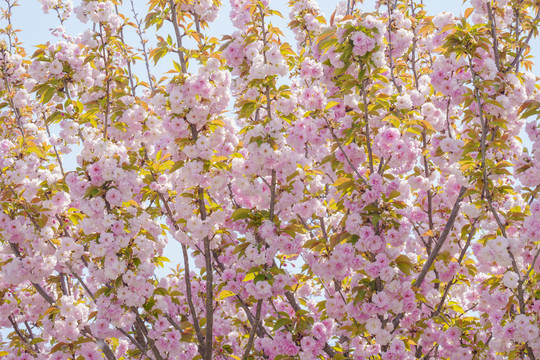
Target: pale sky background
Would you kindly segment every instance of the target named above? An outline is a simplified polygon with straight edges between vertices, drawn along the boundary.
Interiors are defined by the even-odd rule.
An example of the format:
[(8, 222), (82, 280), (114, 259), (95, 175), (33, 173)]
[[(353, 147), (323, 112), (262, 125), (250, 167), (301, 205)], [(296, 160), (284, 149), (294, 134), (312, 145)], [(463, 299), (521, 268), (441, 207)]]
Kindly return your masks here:
[[(41, 9), (41, 4), (36, 0), (18, 0), (20, 7), (15, 8), (13, 22), (15, 26), (22, 30), (21, 37), (24, 43), (33, 45), (46, 42), (51, 39), (50, 34), (50, 29), (59, 25), (58, 20), (54, 12), (44, 15)], [(462, 0), (424, 0), (428, 13), (433, 14), (445, 11), (453, 12), (456, 14), (462, 13), (468, 7), (468, 4), (462, 5)], [(228, 0), (222, 0), (223, 5), (220, 11), (219, 18), (212, 24), (210, 29), (214, 36), (221, 34), (226, 34), (234, 31), (229, 20), (229, 14), (230, 8)], [(339, 1), (331, 0), (317, 0), (318, 3), (323, 13), (328, 17), (332, 14)], [(270, 6), (274, 9), (278, 10), (284, 15), (287, 21), (288, 8), (287, 6), (288, 0), (270, 0)], [(75, 34), (85, 28), (86, 25), (80, 26), (77, 19), (73, 16), (67, 23), (68, 33)], [(147, 0), (133, 0), (141, 16), (144, 17)], [(356, 5), (362, 10), (368, 12), (373, 10), (374, 0), (365, 0), (363, 4)], [(72, 0), (75, 7), (79, 4), (81, 0)], [(123, 0), (127, 4), (123, 6), (129, 5), (129, 0)], [(274, 20), (275, 25), (278, 26), (278, 21)], [(3, 0), (0, 4), (4, 7)], [(132, 15), (130, 10), (127, 15)]]
[[(21, 6), (14, 9), (13, 23), (15, 27), (22, 30), (19, 35), (29, 54), (33, 53), (35, 44), (58, 41), (51, 36), (51, 29), (61, 25), (53, 11), (46, 15), (42, 13), (41, 4), (36, 0), (18, 0)], [(428, 14), (433, 15), (446, 11), (461, 15), (470, 5), (468, 1), (464, 4), (462, 0), (424, 0)], [(235, 30), (231, 24), (229, 18), (230, 7), (228, 0), (222, 0), (223, 4), (217, 20), (211, 24), (206, 33), (220, 39), (223, 35), (231, 33)], [(271, 7), (281, 12), (286, 19), (275, 17), (268, 21), (282, 30), (291, 46), (295, 49), (294, 38), (291, 32), (286, 29), (286, 25), (289, 20), (288, 13), (287, 0), (270, 0)], [(66, 22), (67, 34), (75, 35), (88, 28), (89, 24), (81, 24), (74, 15)], [(318, 0), (322, 12), (328, 19), (334, 11), (336, 4), (340, 1), (330, 0)], [(132, 29), (125, 28), (125, 40), (136, 49), (140, 47), (138, 38)], [(153, 71), (154, 74), (162, 73), (172, 68), (171, 63), (164, 58)], [(140, 18), (144, 18), (147, 0), (133, 0)], [(365, 0), (363, 4), (357, 4), (359, 8), (366, 12), (372, 12), (375, 0)], [(540, 56), (540, 41), (533, 39), (531, 55)], [(173, 34), (171, 25), (165, 23), (159, 35)], [(131, 12), (128, 0), (124, 0), (124, 8), (121, 12), (131, 17)], [(135, 71), (141, 75), (141, 79), (146, 80), (142, 66), (142, 61), (135, 67)], [(146, 36), (150, 45), (156, 42), (150, 31)], [(81, 0), (73, 0), (75, 7), (79, 4)], [(534, 71), (540, 75), (540, 70), (535, 66)], [(4, 6), (3, 0), (0, 5)]]
[[(12, 21), (15, 27), (22, 30), (19, 34), (20, 39), (29, 55), (35, 51), (35, 45), (44, 43), (48, 41), (55, 42), (59, 40), (51, 36), (51, 28), (57, 28), (60, 24), (55, 13), (42, 14), (41, 5), (37, 0), (18, 0), (21, 6), (14, 8), (14, 13)], [(470, 7), (469, 3), (462, 5), (462, 0), (425, 0), (426, 9), (431, 16), (444, 11), (450, 11), (457, 15), (462, 14), (466, 8)], [(221, 39), (222, 35), (229, 34), (235, 31), (230, 22), (229, 17), (230, 8), (228, 0), (225, 0), (217, 20), (212, 23), (208, 32), (211, 35)], [(274, 25), (280, 28), (288, 39), (287, 40), (295, 50), (294, 38), (291, 32), (286, 30), (286, 24), (289, 20), (288, 13), (287, 0), (271, 0), (270, 6), (282, 13), (285, 19), (274, 18), (269, 20)], [(165, 268), (175, 267), (180, 260), (181, 249), (178, 242), (171, 240), (164, 253), (172, 261)], [(66, 23), (67, 34), (76, 35), (91, 25), (80, 23), (74, 15)], [(320, 0), (318, 2), (322, 11), (328, 19), (333, 12), (338, 1)], [(156, 78), (160, 79), (160, 74), (172, 68), (172, 63), (165, 58), (152, 71)], [(70, 154), (63, 157), (65, 170), (72, 170), (76, 167), (75, 158), (77, 149)], [(139, 48), (139, 41), (133, 30), (126, 30), (125, 37), (127, 42), (135, 48)], [(134, 0), (140, 17), (144, 19), (147, 0)], [(374, 0), (367, 0), (358, 6), (367, 13), (373, 10)], [(538, 56), (540, 52), (540, 44), (539, 40), (533, 40), (531, 54)], [(135, 72), (139, 74), (141, 80), (147, 81), (141, 62), (135, 68)], [(166, 23), (160, 33), (162, 35), (169, 33), (173, 34), (172, 27)], [(145, 35), (151, 44), (155, 42), (152, 31)], [(131, 17), (131, 10), (121, 12)], [(158, 275), (165, 275), (169, 271), (159, 271)], [(73, 0), (75, 6), (79, 4), (81, 0)], [(539, 74), (538, 68), (534, 67), (535, 74)], [(129, 5), (129, 0), (124, 0), (125, 4)], [(0, 6), (6, 5), (1, 1)], [(6, 26), (3, 22), (0, 26)]]

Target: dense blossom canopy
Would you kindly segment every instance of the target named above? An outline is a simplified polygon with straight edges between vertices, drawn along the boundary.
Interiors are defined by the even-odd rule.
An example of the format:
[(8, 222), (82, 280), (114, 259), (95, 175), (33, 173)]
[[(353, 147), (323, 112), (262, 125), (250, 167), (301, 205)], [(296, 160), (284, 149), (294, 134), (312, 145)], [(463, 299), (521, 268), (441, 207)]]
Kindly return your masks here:
[[(59, 17), (50, 41), (29, 53), (18, 38), (12, 16), (18, 9), (14, 0), (3, 0), (0, 58), (0, 352), (1, 360), (36, 360), (339, 359), (540, 359), (540, 136), (540, 89), (531, 68), (530, 43), (538, 32), (540, 4), (532, 0), (472, 0), (464, 14), (428, 14), (420, 0), (379, 0), (373, 9), (355, 0), (342, 1), (332, 14), (323, 15), (314, 0), (289, 0), (288, 13), (279, 13), (268, 0), (230, 0), (230, 19), (236, 30), (220, 40), (207, 34), (222, 8), (221, 0), (150, 0), (142, 14), (134, 0), (83, 0), (73, 6), (69, 0), (41, 0), (43, 10)], [(89, 29), (79, 34), (69, 33), (63, 25), (71, 16)], [(280, 18), (289, 25), (286, 31), (273, 25)], [(169, 243), (180, 243), (176, 254)], [(75, 153), (76, 164), (65, 159)]]

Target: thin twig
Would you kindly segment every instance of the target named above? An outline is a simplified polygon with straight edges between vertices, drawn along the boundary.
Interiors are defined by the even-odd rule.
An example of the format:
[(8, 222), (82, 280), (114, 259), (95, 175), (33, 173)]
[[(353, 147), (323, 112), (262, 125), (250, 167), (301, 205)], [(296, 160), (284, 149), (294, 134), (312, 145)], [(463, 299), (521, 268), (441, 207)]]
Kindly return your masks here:
[(490, 3), (489, 1), (486, 5), (491, 29), (491, 36), (493, 40), (493, 49), (495, 60), (496, 66), (499, 72), (501, 70), (500, 57), (499, 53), (499, 49), (496, 26), (496, 20)]
[(339, 140), (335, 134), (331, 125), (329, 121), (325, 118), (327, 125), (328, 128), (334, 140), (338, 146), (340, 150), (344, 156), (347, 162), (352, 169), (356, 175), (364, 184), (364, 185), (369, 186), (368, 183), (362, 176), (358, 171), (357, 169), (352, 163), (350, 159), (344, 150)]
[[(517, 71), (523, 52), (528, 45), (536, 29), (533, 23), (531, 27), (531, 28), (527, 37), (524, 44), (520, 47), (516, 55), (516, 56), (510, 66), (505, 70), (507, 71), (511, 70), (510, 69), (515, 67)], [(537, 12), (536, 16), (533, 21), (534, 24), (535, 23), (539, 20), (540, 20), (540, 7)]]
[[(475, 218), (471, 227), (466, 243), (461, 252), (459, 258), (457, 262), (460, 265), (466, 254), (476, 230), (476, 224), (479, 218)], [(436, 309), (432, 314), (432, 317), (439, 315), (448, 295), (452, 285), (456, 283), (454, 275), (449, 283), (448, 283), (443, 295)]]
[(177, 41), (177, 55), (178, 53), (181, 69), (184, 74), (187, 73), (186, 63), (184, 57), (182, 49), (181, 51), (182, 45), (182, 37), (184, 37), (180, 34), (180, 30), (178, 24), (178, 20), (176, 12), (176, 5), (173, 0), (168, 0), (171, 10), (172, 22), (175, 33), (175, 34)]
[(462, 186), (453, 207), (449, 218), (445, 226), (428, 259), (424, 265), (415, 282), (415, 286), (420, 287), (422, 284), (431, 266), (435, 260), (446, 240), (452, 229), (459, 212), (461, 203), (465, 194), (467, 190), (466, 186)]
[(256, 331), (259, 325), (261, 314), (262, 305), (262, 301), (260, 298), (257, 302), (256, 307), (255, 322), (252, 326), (249, 336), (248, 342), (245, 349), (243, 357), (244, 360), (247, 360), (248, 358), (255, 339)]
[(144, 57), (145, 65), (149, 83), (150, 88), (153, 92), (154, 89), (153, 80), (150, 70), (150, 67), (147, 50), (146, 49), (146, 41), (143, 37), (142, 23), (137, 14), (135, 8), (133, 0), (130, 0), (132, 10), (137, 28), (137, 33), (139, 37), (141, 43), (143, 56)]

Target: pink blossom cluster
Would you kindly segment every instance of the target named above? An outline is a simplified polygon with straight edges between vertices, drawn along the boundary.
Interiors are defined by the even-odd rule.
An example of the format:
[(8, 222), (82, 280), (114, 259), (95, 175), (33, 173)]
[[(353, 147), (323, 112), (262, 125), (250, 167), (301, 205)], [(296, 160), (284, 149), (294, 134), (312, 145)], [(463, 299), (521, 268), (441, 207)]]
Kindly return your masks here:
[[(540, 259), (539, 145), (537, 77), (531, 72), (528, 44), (538, 25), (530, 15), (539, 11), (538, 4), (475, 0), (462, 17), (447, 13), (431, 16), (418, 1), (378, 2), (373, 12), (358, 1), (342, 2), (326, 16), (314, 0), (290, 0), (288, 18), (293, 40), (274, 25), (279, 14), (268, 1), (231, 0), (229, 18), (237, 30), (218, 41), (206, 32), (222, 7), (220, 1), (149, 1), (145, 19), (110, 0), (84, 0), (73, 10), (70, 1), (41, 1), (43, 12), (57, 11), (61, 26), (72, 12), (91, 28), (75, 36), (62, 26), (52, 31), (55, 40), (28, 54), (8, 26), (3, 32), (9, 41), (0, 47), (0, 334), (0, 356), (9, 359), (65, 360), (70, 359), (301, 359), (474, 359), (537, 358), (540, 354)], [(15, 7), (3, 10), (1, 21), (10, 21)], [(154, 65), (172, 60), (171, 72)], [(128, 29), (139, 36), (133, 45)], [(157, 35), (158, 45), (146, 39)]]

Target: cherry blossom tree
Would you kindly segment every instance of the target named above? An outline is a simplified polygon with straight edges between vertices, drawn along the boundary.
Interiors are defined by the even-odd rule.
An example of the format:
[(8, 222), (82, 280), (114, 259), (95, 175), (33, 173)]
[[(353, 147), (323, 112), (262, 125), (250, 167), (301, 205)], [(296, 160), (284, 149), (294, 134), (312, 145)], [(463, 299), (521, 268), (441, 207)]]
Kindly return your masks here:
[[(58, 15), (51, 41), (33, 50), (20, 42), (13, 18), (16, 0), (3, 0), (0, 58), (0, 357), (7, 360), (172, 359), (303, 359), (540, 359), (540, 127), (540, 89), (532, 69), (531, 42), (538, 33), (540, 2), (533, 0), (472, 0), (464, 14), (428, 14), (421, 0), (379, 0), (374, 9), (354, 0), (342, 2), (326, 17), (314, 0), (289, 0), (287, 13), (279, 13), (268, 0), (230, 0), (230, 19), (236, 30), (219, 40), (208, 33), (222, 6), (221, 0), (150, 0), (142, 13), (134, 0), (83, 0), (74, 7), (69, 0), (40, 0), (43, 10)], [(73, 35), (63, 25), (71, 16), (89, 29)], [(76, 155), (76, 165), (65, 161), (71, 151)], [(272, 25), (280, 19), (288, 24), (285, 30)], [(171, 253), (169, 243), (179, 243), (179, 253)]]

